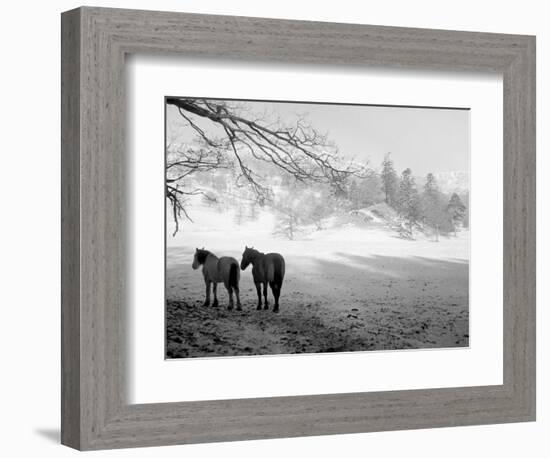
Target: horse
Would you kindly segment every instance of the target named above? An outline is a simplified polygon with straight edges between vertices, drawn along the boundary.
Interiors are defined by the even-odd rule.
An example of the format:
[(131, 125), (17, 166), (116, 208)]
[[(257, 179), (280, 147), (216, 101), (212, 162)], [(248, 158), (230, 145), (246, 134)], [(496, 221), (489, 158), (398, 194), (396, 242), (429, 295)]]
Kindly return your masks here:
[(267, 294), (267, 283), (270, 285), (275, 301), (273, 312), (277, 313), (279, 310), (279, 299), (285, 272), (285, 262), (283, 256), (278, 253), (269, 253), (265, 254), (256, 250), (252, 247), (250, 248), (245, 246), (240, 267), (244, 271), (251, 262), (252, 264), (252, 273), (258, 296), (258, 301), (257, 310), (262, 310), (261, 289), (263, 283), (264, 310), (269, 309)]
[(203, 248), (201, 249), (196, 248), (192, 266), (195, 271), (202, 265), (202, 271), (206, 287), (206, 297), (203, 306), (210, 306), (210, 285), (212, 284), (214, 299), (211, 307), (218, 307), (217, 290), (217, 283), (224, 283), (229, 295), (229, 304), (228, 309), (232, 310), (234, 305), (233, 298), (233, 291), (235, 292), (237, 305), (237, 310), (242, 310), (239, 293), (239, 286), (240, 274), (238, 261), (232, 257), (223, 257), (219, 258), (209, 251)]

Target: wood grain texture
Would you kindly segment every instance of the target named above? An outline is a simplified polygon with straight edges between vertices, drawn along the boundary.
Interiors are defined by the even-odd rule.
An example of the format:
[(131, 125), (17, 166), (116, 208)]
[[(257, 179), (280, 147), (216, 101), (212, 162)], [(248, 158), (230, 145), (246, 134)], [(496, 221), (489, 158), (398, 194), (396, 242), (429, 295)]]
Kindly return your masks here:
[[(534, 420), (535, 410), (535, 38), (526, 36), (433, 30), (144, 11), (86, 8), (64, 13), (62, 17), (62, 188), (62, 327), (62, 393), (63, 443), (79, 450), (346, 433)], [(126, 178), (124, 57), (131, 53), (242, 60), (299, 65), (382, 66), (459, 71), (502, 72), (504, 81), (504, 385), (492, 386), (177, 403), (129, 405), (125, 396), (126, 378), (125, 357), (127, 261), (125, 236)]]
[(80, 444), (80, 330), (80, 286), (79, 275), (80, 261), (79, 246), (80, 210), (79, 197), (80, 167), (79, 162), (80, 140), (80, 18), (79, 11), (72, 11), (65, 14), (62, 22), (61, 39), (61, 89), (62, 96), (61, 105), (62, 121), (61, 144), (61, 239), (61, 255), (62, 259), (61, 282), (61, 303), (62, 307), (61, 346), (62, 373), (61, 378), (61, 408), (62, 412), (61, 435), (62, 443), (78, 448)]

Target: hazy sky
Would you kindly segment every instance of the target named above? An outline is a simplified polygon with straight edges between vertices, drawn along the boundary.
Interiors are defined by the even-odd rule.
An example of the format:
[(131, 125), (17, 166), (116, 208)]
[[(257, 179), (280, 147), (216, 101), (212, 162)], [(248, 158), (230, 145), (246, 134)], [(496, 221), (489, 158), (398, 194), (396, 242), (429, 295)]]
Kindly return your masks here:
[[(352, 105), (334, 105), (299, 103), (247, 102), (252, 113), (269, 113), (280, 118), (284, 122), (292, 123), (297, 114), (304, 115), (309, 124), (320, 132), (328, 134), (330, 140), (338, 146), (341, 154), (357, 160), (368, 160), (371, 167), (378, 169), (386, 153), (391, 152), (396, 170), (400, 173), (404, 169), (410, 166), (415, 176), (422, 176), (430, 172), (469, 171), (470, 130), (470, 112), (466, 110), (366, 106)], [(169, 106), (167, 112), (167, 121), (169, 129), (175, 123), (181, 124), (182, 118), (174, 107)]]

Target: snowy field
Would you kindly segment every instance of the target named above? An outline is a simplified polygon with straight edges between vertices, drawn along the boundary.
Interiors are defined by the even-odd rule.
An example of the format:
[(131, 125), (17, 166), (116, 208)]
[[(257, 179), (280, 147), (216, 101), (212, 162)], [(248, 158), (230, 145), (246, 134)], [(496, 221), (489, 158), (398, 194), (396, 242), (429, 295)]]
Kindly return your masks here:
[[(469, 232), (464, 230), (435, 242), (433, 238), (417, 232), (415, 241), (402, 239), (382, 221), (359, 224), (334, 217), (323, 223), (323, 231), (305, 227), (292, 241), (273, 234), (278, 222), (271, 213), (260, 213), (255, 221), (243, 221), (237, 225), (234, 213), (218, 211), (204, 207), (192, 207), (193, 222), (183, 221), (176, 236), (172, 238), (173, 224), (167, 223), (166, 284), (166, 353), (168, 358), (379, 350), (460, 347), (469, 345), (468, 265), (469, 251)], [(286, 272), (280, 300), (280, 314), (256, 310), (257, 298), (250, 267), (241, 273), (240, 289), (243, 311), (227, 311), (228, 295), (222, 284), (218, 286), (219, 308), (203, 307), (205, 289), (201, 271), (191, 269), (195, 248), (204, 248), (219, 256), (233, 256), (240, 262), (245, 245), (252, 246), (263, 252), (280, 252), (286, 260)], [(269, 301), (273, 306), (273, 298), (270, 290)]]

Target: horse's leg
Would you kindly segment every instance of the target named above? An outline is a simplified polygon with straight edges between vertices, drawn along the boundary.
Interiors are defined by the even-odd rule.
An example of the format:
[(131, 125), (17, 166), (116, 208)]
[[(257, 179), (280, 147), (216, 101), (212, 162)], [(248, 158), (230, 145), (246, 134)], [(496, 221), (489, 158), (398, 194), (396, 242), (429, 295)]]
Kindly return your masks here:
[(267, 282), (264, 282), (263, 284), (264, 302), (264, 310), (268, 310), (269, 309), (268, 298)]
[(277, 283), (273, 282), (270, 282), (270, 286), (274, 297), (275, 303), (273, 310), (276, 314), (279, 310), (279, 305), (280, 287)]
[(281, 289), (281, 285), (279, 284), (275, 284), (276, 288), (274, 293), (275, 297), (276, 304), (274, 310), (274, 312), (278, 312), (279, 310), (279, 301)]
[(259, 282), (255, 282), (256, 289), (257, 291), (258, 301), (257, 310), (261, 310), (262, 309), (261, 290), (261, 283)]
[(217, 291), (217, 283), (215, 282), (213, 282), (213, 286), (212, 286), (214, 298), (214, 300), (212, 305), (213, 307), (217, 307), (218, 306)]
[(233, 287), (233, 288), (235, 292), (237, 305), (236, 308), (239, 312), (240, 311), (242, 310), (241, 301), (240, 303), (239, 287), (237, 286)]
[(232, 310), (234, 306), (233, 297), (233, 288), (230, 286), (226, 285), (226, 288), (228, 292), (229, 296), (229, 301), (228, 310)]
[(210, 284), (211, 282), (207, 280), (205, 280), (206, 288), (206, 295), (205, 300), (203, 304), (203, 306), (209, 306), (210, 304)]

